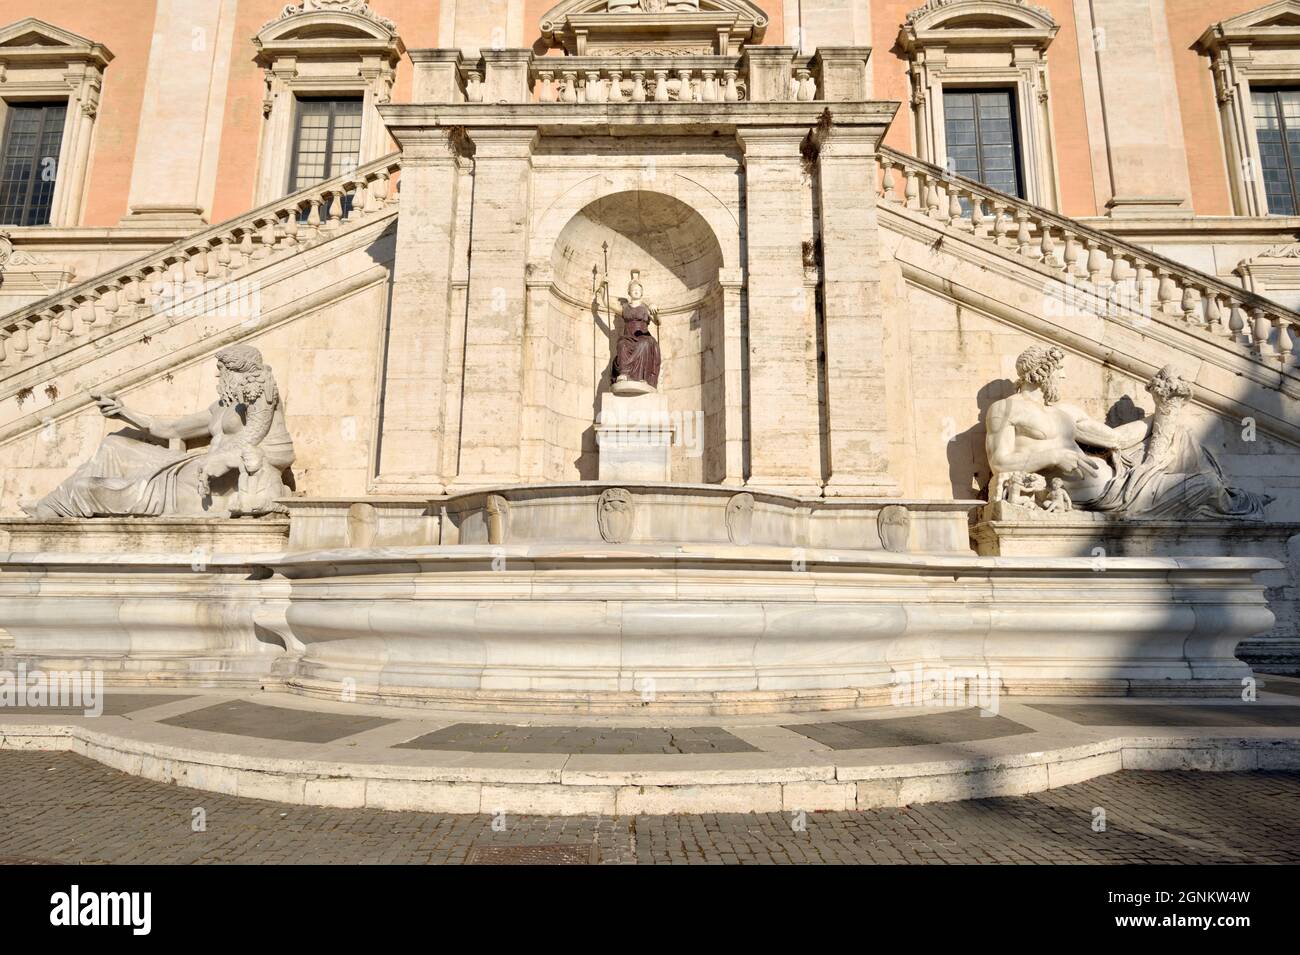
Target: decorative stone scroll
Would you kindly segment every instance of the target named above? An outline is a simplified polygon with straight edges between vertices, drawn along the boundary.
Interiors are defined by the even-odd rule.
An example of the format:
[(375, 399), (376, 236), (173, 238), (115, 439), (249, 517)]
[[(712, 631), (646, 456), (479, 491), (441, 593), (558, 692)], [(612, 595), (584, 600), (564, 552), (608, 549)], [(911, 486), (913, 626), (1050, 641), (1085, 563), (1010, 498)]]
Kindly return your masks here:
[(1229, 486), (1214, 454), (1196, 441), (1180, 422), (1181, 411), (1192, 395), (1191, 386), (1170, 366), (1160, 369), (1145, 388), (1155, 401), (1154, 414), (1113, 428), (1090, 417), (1082, 408), (1061, 401), (1059, 381), (1064, 352), (1056, 347), (1031, 346), (1016, 359), (1017, 393), (990, 405), (986, 419), (986, 449), (993, 474), (989, 494), (990, 502), (1060, 514), (1077, 507), (1119, 516), (1176, 520), (1219, 519), (1263, 520), (1265, 506), (1273, 498)]
[(509, 511), (508, 501), (503, 496), (495, 494), (489, 494), (486, 500), (485, 508), (488, 532), (488, 543), (492, 545), (500, 545), (506, 542), (508, 535)]

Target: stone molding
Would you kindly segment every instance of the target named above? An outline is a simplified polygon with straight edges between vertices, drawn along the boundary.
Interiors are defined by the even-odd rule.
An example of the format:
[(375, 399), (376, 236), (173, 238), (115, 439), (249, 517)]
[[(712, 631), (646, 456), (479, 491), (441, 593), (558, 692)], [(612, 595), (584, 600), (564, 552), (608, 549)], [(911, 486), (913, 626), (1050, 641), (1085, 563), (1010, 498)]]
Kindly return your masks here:
[(1222, 128), (1226, 162), (1235, 215), (1263, 216), (1268, 214), (1261, 159), (1255, 131), (1251, 91), (1252, 85), (1292, 84), (1300, 81), (1300, 1), (1280, 0), (1213, 24), (1196, 41), (1197, 48), (1207, 56), (1213, 77)]
[(64, 99), (68, 102), (49, 226), (79, 226), (86, 198), (90, 153), (106, 66), (113, 60), (113, 54), (103, 45), (30, 16), (0, 29), (0, 129), (5, 125), (8, 101)]

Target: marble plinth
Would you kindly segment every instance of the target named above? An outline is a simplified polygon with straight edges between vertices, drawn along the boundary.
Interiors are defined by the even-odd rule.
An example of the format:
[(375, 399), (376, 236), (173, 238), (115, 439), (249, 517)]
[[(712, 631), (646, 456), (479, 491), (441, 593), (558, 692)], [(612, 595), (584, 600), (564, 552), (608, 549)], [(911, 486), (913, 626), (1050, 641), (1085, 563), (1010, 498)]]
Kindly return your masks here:
[(666, 482), (671, 479), (671, 452), (675, 431), (668, 405), (667, 396), (651, 392), (638, 394), (603, 394), (596, 426), (596, 435), (599, 454), (599, 480), (606, 481)]

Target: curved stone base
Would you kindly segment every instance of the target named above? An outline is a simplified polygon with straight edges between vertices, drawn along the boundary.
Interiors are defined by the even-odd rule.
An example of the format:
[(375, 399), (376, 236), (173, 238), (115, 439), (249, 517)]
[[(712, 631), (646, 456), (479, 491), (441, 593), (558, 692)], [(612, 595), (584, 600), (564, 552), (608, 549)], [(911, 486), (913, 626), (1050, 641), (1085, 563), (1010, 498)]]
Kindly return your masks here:
[(166, 733), (118, 717), (113, 728), (95, 725), (7, 719), (0, 713), (0, 749), (73, 752), (123, 772), (159, 782), (228, 795), (302, 805), (448, 813), (607, 815), (866, 810), (926, 803), (1029, 794), (1084, 781), (1124, 769), (1240, 771), (1300, 769), (1300, 740), (1293, 738), (1113, 735), (1087, 741), (1045, 743), (1038, 733), (996, 755), (962, 754), (941, 758), (870, 761), (859, 751), (765, 755), (759, 760), (699, 756), (658, 758), (681, 761), (674, 766), (640, 757), (603, 757), (599, 768), (561, 769), (563, 761), (523, 762), (501, 754), (437, 753), (435, 765), (368, 759), (307, 758), (274, 751), (286, 747), (224, 735), (205, 747), (177, 732)]

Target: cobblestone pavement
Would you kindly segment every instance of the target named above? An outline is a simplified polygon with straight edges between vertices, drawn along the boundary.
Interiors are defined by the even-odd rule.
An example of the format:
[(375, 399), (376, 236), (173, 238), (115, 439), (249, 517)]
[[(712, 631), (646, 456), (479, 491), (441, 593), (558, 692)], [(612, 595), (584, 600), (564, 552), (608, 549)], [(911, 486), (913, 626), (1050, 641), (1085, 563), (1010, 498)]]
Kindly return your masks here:
[[(35, 860), (66, 863), (497, 863), (515, 861), (678, 863), (1187, 863), (1300, 862), (1300, 773), (1125, 772), (1036, 795), (849, 813), (739, 815), (716, 814), (670, 817), (508, 817), (495, 821), (492, 817), (310, 808), (222, 796), (140, 780), (71, 754), (1, 752), (0, 757), (0, 861)], [(206, 831), (191, 831), (196, 808), (205, 814)], [(1105, 811), (1105, 831), (1093, 831), (1097, 809)]]

